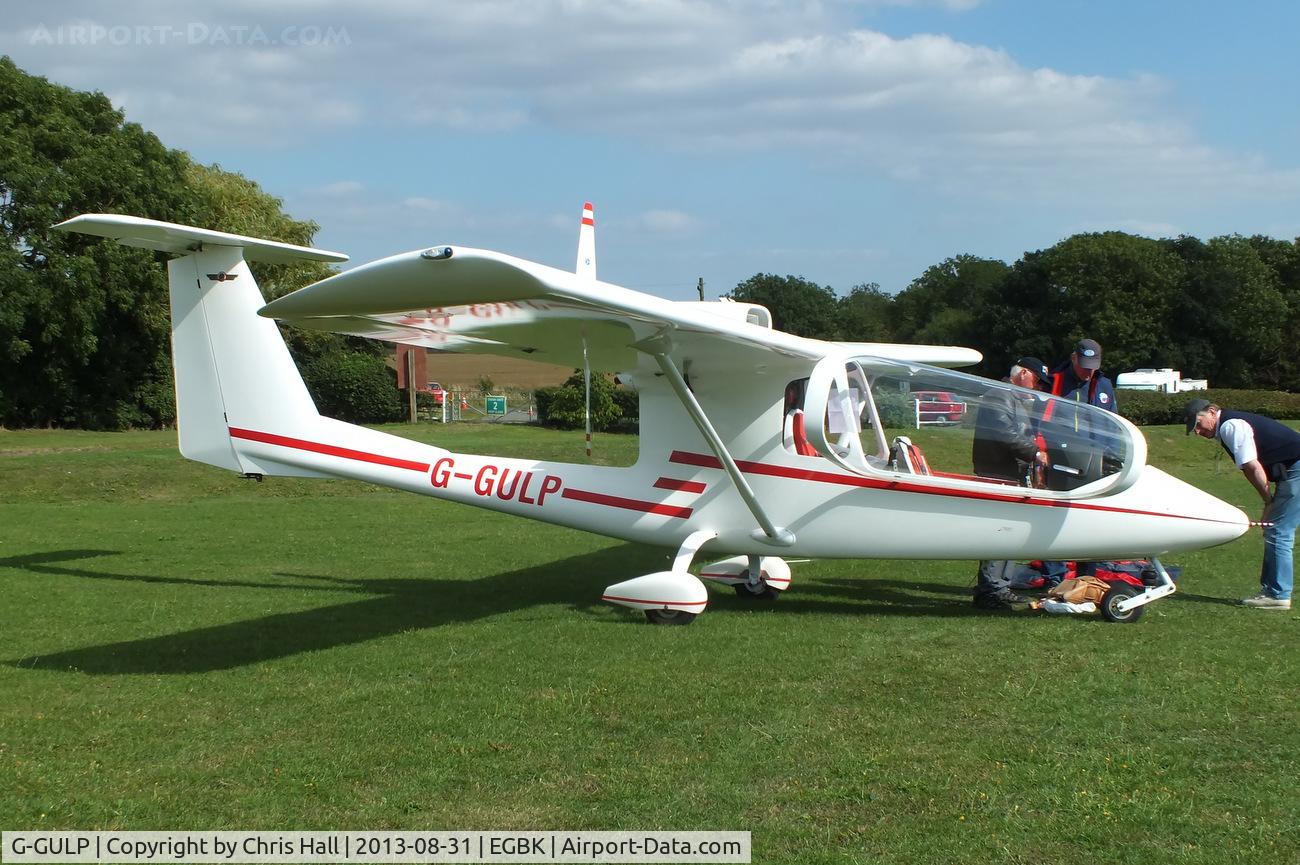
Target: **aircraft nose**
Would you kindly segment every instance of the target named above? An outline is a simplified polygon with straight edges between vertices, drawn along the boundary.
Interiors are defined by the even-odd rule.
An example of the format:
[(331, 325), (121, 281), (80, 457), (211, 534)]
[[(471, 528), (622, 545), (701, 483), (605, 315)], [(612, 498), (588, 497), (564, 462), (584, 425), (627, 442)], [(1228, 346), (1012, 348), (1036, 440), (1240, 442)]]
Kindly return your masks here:
[(1175, 478), (1156, 468), (1147, 465), (1140, 482), (1129, 491), (1141, 496), (1147, 511), (1166, 514), (1175, 519), (1162, 521), (1170, 524), (1177, 538), (1171, 549), (1191, 549), (1219, 545), (1239, 538), (1252, 526), (1249, 516), (1239, 508), (1212, 495), (1195, 486)]

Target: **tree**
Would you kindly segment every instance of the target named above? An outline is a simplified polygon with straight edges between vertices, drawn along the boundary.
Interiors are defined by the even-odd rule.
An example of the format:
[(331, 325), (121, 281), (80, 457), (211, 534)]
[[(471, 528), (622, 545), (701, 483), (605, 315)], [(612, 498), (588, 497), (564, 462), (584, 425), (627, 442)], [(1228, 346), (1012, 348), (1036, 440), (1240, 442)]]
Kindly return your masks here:
[[(1285, 319), (1281, 325), (1280, 341), (1284, 349), (1279, 354), (1275, 366), (1262, 372), (1275, 376), (1273, 386), (1290, 391), (1300, 391), (1300, 357), (1285, 348), (1300, 345), (1300, 240), (1285, 241), (1259, 236), (1252, 236), (1247, 241), (1259, 257), (1276, 275), (1278, 288), (1286, 305)], [(1275, 319), (1279, 311), (1274, 311)]]
[(877, 283), (855, 285), (847, 295), (838, 300), (836, 314), (836, 332), (838, 339), (851, 342), (893, 342), (893, 316), (894, 298), (882, 291)]
[[(124, 213), (310, 246), (317, 225), (285, 215), (280, 202), (240, 175), (193, 163), (185, 152), (167, 149), (156, 137), (126, 120), (101, 93), (81, 93), (23, 73), (7, 58), (0, 58), (0, 333), (0, 423), (19, 426), (57, 425), (112, 429), (171, 424), (174, 420), (165, 255), (50, 229), (55, 223), (86, 212)], [(324, 263), (254, 266), (259, 283), (271, 298), (330, 275)], [(381, 352), (377, 343), (302, 330), (285, 334), (299, 362), (339, 351)]]
[(1168, 366), (1178, 369), (1190, 377), (1208, 378), (1215, 384), (1219, 384), (1221, 371), (1219, 352), (1224, 335), (1219, 325), (1217, 292), (1206, 292), (1202, 275), (1207, 252), (1206, 244), (1198, 238), (1186, 236), (1161, 241), (1171, 251), (1183, 261), (1184, 273), (1178, 292), (1178, 299), (1171, 311), (1170, 331), (1173, 336)]
[(894, 305), (895, 337), (897, 341), (930, 344), (971, 346), (988, 353), (986, 334), (980, 315), (987, 306), (995, 302), (1010, 269), (1004, 262), (961, 254), (929, 268), (896, 297)]
[(760, 304), (771, 312), (776, 329), (802, 336), (821, 339), (835, 339), (837, 332), (837, 298), (832, 289), (795, 276), (782, 277), (760, 273), (739, 284), (728, 296), (735, 300)]
[(1176, 304), (1184, 269), (1183, 262), (1161, 242), (1120, 232), (1077, 234), (1045, 250), (1027, 254), (1012, 267), (998, 301), (992, 304), (982, 320), (995, 369), (1003, 368), (1018, 355), (1035, 354), (1051, 364), (1068, 356), (1078, 338), (1092, 337), (1102, 344), (1106, 370), (1168, 365), (1172, 352), (1170, 312)]
[[(584, 428), (587, 415), (587, 395), (586, 378), (582, 370), (575, 369), (573, 374), (559, 386), (539, 389), (534, 393), (538, 404), (539, 420), (545, 425), (565, 429)], [(590, 416), (592, 428), (597, 431), (605, 431), (615, 428), (624, 414), (618, 395), (620, 391), (610, 375), (593, 372), (590, 376)]]
[(1283, 335), (1290, 316), (1288, 301), (1282, 290), (1278, 271), (1262, 257), (1260, 244), (1236, 235), (1213, 238), (1206, 243), (1183, 237), (1172, 247), (1183, 257), (1186, 267), (1176, 319), (1179, 332), (1172, 337), (1174, 341), (1185, 341), (1187, 352), (1196, 351), (1195, 356), (1183, 358), (1186, 371), (1195, 376), (1209, 378), (1216, 386), (1235, 387), (1265, 386), (1276, 387), (1281, 383), (1281, 365), (1284, 360)]
[(189, 161), (184, 154), (169, 150), (138, 125), (128, 123), (102, 94), (76, 92), (22, 72), (8, 58), (0, 58), (0, 230), (4, 237), (0, 279), (0, 422), (11, 425), (68, 425), (116, 428), (166, 422), (172, 414), (165, 278), (152, 253), (50, 231), (53, 224), (83, 212), (114, 211), (173, 221), (192, 221), (198, 198), (183, 182)]

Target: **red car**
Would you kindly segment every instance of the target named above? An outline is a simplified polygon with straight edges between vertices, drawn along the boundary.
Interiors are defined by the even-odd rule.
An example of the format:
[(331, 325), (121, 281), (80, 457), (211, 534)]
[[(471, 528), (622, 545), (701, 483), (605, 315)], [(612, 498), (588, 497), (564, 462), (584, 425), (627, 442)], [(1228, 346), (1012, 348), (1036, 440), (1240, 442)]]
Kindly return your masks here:
[(953, 394), (945, 391), (913, 391), (910, 396), (918, 403), (921, 423), (961, 423), (965, 412), (965, 403)]

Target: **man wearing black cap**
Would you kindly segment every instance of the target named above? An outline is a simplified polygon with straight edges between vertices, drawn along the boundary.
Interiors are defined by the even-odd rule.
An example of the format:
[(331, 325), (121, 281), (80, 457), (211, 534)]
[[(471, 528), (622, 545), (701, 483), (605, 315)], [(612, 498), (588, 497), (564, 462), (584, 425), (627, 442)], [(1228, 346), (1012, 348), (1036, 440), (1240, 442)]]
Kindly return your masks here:
[[(1040, 450), (1035, 436), (1034, 397), (1029, 392), (1019, 393), (999, 388), (989, 391), (983, 398), (976, 416), (972, 450), (973, 467), (976, 475), (1027, 484), (1032, 468), (1045, 464), (1046, 456)], [(1007, 561), (981, 561), (972, 603), (980, 609), (1007, 609), (1029, 600), (1011, 592), (1010, 583), (1014, 563)], [(1036, 358), (1024, 357), (1017, 361), (1006, 380), (1028, 391), (1037, 390), (1047, 376), (1046, 365)]]
[(1186, 432), (1219, 441), (1260, 496), (1265, 506), (1262, 520), (1271, 524), (1264, 527), (1265, 551), (1260, 577), (1261, 593), (1242, 601), (1243, 605), (1261, 609), (1290, 610), (1293, 584), (1293, 549), (1296, 531), (1300, 524), (1300, 433), (1271, 418), (1252, 413), (1226, 410), (1204, 399), (1193, 399), (1185, 409)]

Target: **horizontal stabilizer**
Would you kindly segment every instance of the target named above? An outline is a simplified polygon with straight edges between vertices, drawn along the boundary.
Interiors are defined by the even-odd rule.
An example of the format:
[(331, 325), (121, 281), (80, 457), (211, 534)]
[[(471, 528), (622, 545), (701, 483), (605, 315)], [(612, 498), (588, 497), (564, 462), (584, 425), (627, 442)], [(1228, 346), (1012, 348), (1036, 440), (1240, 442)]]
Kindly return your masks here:
[(244, 260), (272, 263), (286, 263), (303, 260), (330, 262), (341, 262), (349, 260), (345, 254), (137, 217), (113, 214), (87, 214), (75, 217), (55, 226), (59, 230), (81, 233), (113, 239), (124, 245), (185, 255), (200, 250), (205, 246), (242, 248)]

